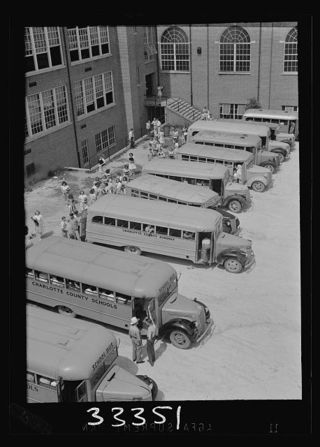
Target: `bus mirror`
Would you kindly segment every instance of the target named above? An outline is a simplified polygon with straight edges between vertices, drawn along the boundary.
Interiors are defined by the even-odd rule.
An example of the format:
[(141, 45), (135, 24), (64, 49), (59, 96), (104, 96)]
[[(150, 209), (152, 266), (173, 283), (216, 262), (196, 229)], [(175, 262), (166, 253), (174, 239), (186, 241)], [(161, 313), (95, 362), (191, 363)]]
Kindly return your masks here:
[(179, 272), (177, 276), (177, 282), (178, 282), (181, 276), (181, 272)]

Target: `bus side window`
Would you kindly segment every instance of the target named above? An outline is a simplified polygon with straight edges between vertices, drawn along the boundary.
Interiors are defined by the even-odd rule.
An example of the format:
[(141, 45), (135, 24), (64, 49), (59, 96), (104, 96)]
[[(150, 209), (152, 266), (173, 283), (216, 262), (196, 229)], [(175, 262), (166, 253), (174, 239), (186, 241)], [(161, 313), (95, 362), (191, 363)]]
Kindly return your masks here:
[(115, 226), (115, 219), (113, 218), (105, 217), (104, 220), (104, 224), (107, 225), (111, 226)]
[(131, 297), (127, 295), (120, 293), (116, 293), (116, 298), (117, 302), (125, 304), (130, 303), (131, 299)]
[(169, 236), (172, 236), (176, 238), (181, 238), (181, 232), (182, 234), (181, 230), (170, 228), (169, 231)]
[(72, 280), (66, 279), (66, 288), (69, 289), (77, 291), (80, 291), (80, 283)]
[(148, 199), (148, 193), (144, 192), (140, 192), (140, 196), (141, 198), (145, 198)]
[[(233, 163), (229, 162), (225, 162), (225, 166), (231, 169), (233, 169), (234, 166)], [(239, 162), (238, 164), (240, 164)]]
[(226, 144), (225, 145), (226, 148), (230, 148), (231, 150), (232, 146), (233, 145)]
[(189, 156), (187, 155), (182, 154), (181, 159), (185, 161), (189, 161)]
[(43, 272), (37, 271), (35, 271), (35, 278), (40, 281), (44, 282), (48, 282), (48, 274)]
[(27, 381), (31, 382), (36, 383), (36, 377), (34, 373), (28, 372), (27, 373)]
[(206, 159), (207, 163), (215, 163), (216, 161), (216, 160), (209, 158), (210, 159)]
[(47, 377), (42, 376), (38, 376), (38, 382), (40, 385), (44, 385), (51, 388), (51, 387), (55, 388), (57, 385), (57, 381)]
[(50, 283), (54, 285), (56, 285), (62, 287), (64, 286), (64, 279), (62, 277), (50, 275)]
[(132, 229), (136, 230), (141, 231), (141, 223), (137, 222), (130, 222), (130, 229)]
[(26, 272), (26, 276), (32, 278), (34, 278), (33, 270), (32, 269), (28, 269), (27, 267)]
[(155, 227), (149, 224), (143, 224), (143, 231), (147, 233), (148, 235), (156, 233), (155, 232)]
[(201, 162), (206, 162), (206, 158), (204, 157), (199, 157), (198, 161)]
[(198, 157), (196, 156), (190, 156), (190, 161), (198, 161)]
[(176, 205), (177, 201), (173, 199), (172, 199), (168, 199), (168, 203), (175, 203)]
[(195, 239), (195, 233), (193, 232), (183, 231), (183, 237), (184, 239), (193, 240)]
[(97, 288), (94, 286), (86, 284), (82, 284), (82, 287), (83, 293), (90, 294), (95, 294), (93, 295), (97, 294)]
[(157, 226), (156, 227), (156, 233), (162, 235), (167, 235), (168, 233), (168, 229), (167, 227)]
[(156, 200), (157, 200), (157, 196), (153, 194), (149, 194), (149, 199)]
[(114, 292), (109, 290), (99, 288), (99, 295), (100, 293), (101, 297), (108, 299), (110, 301), (115, 301), (115, 294)]
[(159, 196), (159, 201), (167, 201), (167, 199), (165, 197)]
[(92, 218), (92, 222), (94, 223), (103, 224), (103, 217), (101, 216), (95, 216)]
[(132, 189), (131, 192), (131, 196), (135, 197), (139, 197), (139, 191)]
[(120, 219), (117, 219), (117, 227), (126, 228), (128, 228), (128, 221)]

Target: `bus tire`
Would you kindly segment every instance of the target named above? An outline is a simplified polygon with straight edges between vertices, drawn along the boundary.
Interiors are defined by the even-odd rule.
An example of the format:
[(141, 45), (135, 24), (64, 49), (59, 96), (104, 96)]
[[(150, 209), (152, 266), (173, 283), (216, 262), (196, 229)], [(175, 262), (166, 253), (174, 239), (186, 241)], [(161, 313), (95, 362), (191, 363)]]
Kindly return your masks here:
[(69, 308), (65, 306), (58, 306), (57, 309), (58, 313), (65, 316), (75, 317), (76, 315), (74, 311), (73, 311)]
[(124, 251), (127, 253), (138, 255), (141, 255), (141, 251), (138, 247), (132, 246), (126, 246), (125, 248), (124, 246)]
[(224, 262), (224, 269), (230, 273), (240, 273), (243, 269), (242, 263), (236, 258), (234, 257), (228, 257)]
[(186, 332), (182, 330), (178, 329), (173, 329), (170, 333), (169, 338), (172, 345), (180, 349), (187, 349), (191, 347), (192, 341)]
[(232, 199), (228, 204), (228, 209), (233, 212), (238, 213), (242, 211), (242, 205), (240, 201), (235, 199)]
[(264, 191), (266, 187), (264, 183), (260, 181), (254, 181), (251, 186), (254, 191), (258, 192), (262, 192)]
[(271, 171), (272, 175), (275, 171), (275, 169), (273, 164), (271, 164), (267, 163), (263, 165), (263, 167)]

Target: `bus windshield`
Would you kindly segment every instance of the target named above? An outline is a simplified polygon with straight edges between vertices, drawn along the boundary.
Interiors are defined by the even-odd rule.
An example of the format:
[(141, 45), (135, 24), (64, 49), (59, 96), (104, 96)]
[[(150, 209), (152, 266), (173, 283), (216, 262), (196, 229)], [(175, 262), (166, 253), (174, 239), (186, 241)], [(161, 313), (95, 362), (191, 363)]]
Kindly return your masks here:
[(173, 274), (166, 284), (163, 285), (160, 289), (160, 290), (158, 297), (158, 301), (160, 307), (174, 292), (177, 292), (178, 284), (178, 279), (176, 274)]

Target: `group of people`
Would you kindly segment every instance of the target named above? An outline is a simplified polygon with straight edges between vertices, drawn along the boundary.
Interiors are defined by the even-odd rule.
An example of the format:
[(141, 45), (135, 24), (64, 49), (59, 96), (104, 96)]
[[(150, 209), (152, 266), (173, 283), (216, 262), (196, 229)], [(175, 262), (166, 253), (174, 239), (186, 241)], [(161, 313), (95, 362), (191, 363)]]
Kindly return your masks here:
[(210, 113), (210, 112), (206, 106), (205, 105), (202, 111), (200, 119), (203, 120), (209, 120), (213, 119)]
[[(141, 328), (140, 320), (136, 317), (132, 317), (130, 323), (129, 334), (132, 344), (132, 360), (136, 363), (144, 363), (142, 356), (143, 346)], [(148, 359), (152, 367), (155, 362), (155, 353), (154, 344), (156, 340), (157, 336), (157, 329), (150, 313), (143, 321), (142, 326), (144, 322), (147, 327), (147, 342), (146, 344)]]

